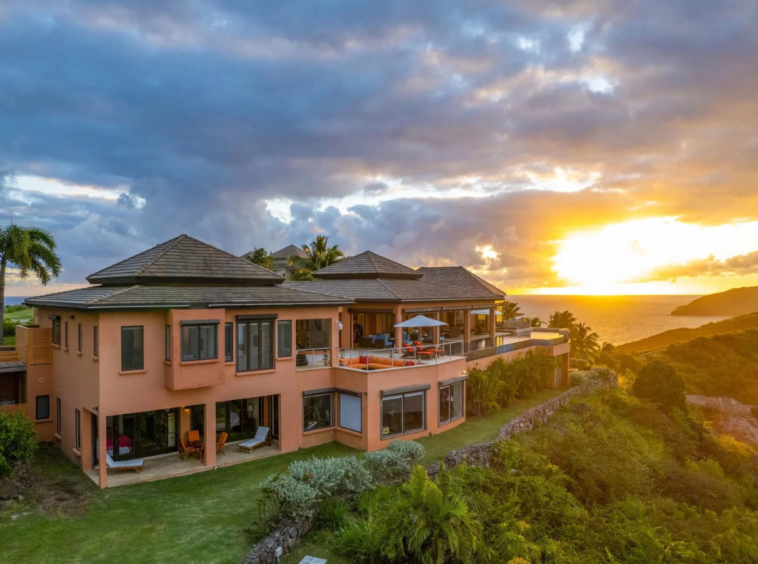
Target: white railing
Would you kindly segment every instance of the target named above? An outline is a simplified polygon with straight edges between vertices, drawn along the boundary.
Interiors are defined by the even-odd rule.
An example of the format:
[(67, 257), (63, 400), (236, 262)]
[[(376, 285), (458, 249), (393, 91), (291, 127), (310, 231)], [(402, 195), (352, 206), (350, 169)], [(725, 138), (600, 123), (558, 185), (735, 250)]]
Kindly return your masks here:
[(368, 371), (385, 370), (425, 365), (446, 362), (455, 358), (465, 357), (465, 348), (463, 340), (458, 340), (429, 345), (410, 345), (398, 347), (379, 349), (340, 349), (339, 367)]
[(331, 348), (313, 348), (311, 349), (300, 349), (296, 351), (296, 370), (310, 370), (331, 367)]

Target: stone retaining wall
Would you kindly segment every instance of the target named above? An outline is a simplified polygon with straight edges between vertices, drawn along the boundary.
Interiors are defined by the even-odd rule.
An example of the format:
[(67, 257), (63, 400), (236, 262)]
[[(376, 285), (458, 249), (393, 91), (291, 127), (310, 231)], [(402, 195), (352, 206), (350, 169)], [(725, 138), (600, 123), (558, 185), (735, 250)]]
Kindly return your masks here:
[(286, 520), (282, 522), (265, 538), (256, 544), (246, 556), (241, 560), (240, 564), (272, 564), (276, 562), (275, 552), (278, 547), (282, 547), (282, 551), (281, 558), (290, 553), (300, 540), (311, 528), (311, 519), (304, 519), (296, 522)]
[[(544, 423), (561, 407), (574, 398), (588, 395), (601, 388), (612, 388), (618, 386), (618, 376), (614, 373), (611, 378), (604, 380), (590, 380), (568, 390), (562, 394), (546, 402), (528, 410), (503, 425), (500, 429), (497, 439), (487, 442), (470, 445), (454, 450), (447, 454), (443, 461), (447, 469), (452, 469), (464, 462), (471, 466), (489, 467), (492, 456), (492, 445), (499, 440), (508, 440), (515, 435), (530, 431), (537, 422)], [(430, 477), (436, 477), (441, 464), (437, 463), (426, 468)]]
[[(508, 440), (515, 435), (531, 430), (538, 421), (544, 423), (562, 406), (574, 398), (588, 395), (601, 388), (612, 388), (618, 386), (618, 377), (614, 374), (609, 380), (592, 380), (583, 383), (546, 402), (524, 412), (501, 427), (497, 439), (489, 442), (474, 444), (451, 451), (444, 459), (444, 463), (447, 468), (453, 468), (464, 462), (473, 466), (488, 467), (491, 462), (493, 444), (498, 440)], [(270, 535), (258, 543), (243, 559), (239, 564), (272, 564), (276, 561), (274, 556), (276, 548), (282, 546), (282, 557), (288, 554), (299, 542), (300, 538), (311, 529), (311, 521), (306, 519), (298, 522), (285, 521), (279, 524)], [(426, 468), (430, 477), (435, 478), (441, 465), (437, 463)]]

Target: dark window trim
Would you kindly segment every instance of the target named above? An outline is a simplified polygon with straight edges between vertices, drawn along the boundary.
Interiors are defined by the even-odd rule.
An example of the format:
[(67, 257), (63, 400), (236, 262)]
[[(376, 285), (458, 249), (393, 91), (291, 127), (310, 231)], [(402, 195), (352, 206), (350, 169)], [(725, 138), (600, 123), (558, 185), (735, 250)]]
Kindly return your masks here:
[(224, 327), (224, 356), (225, 362), (234, 362), (234, 347), (235, 339), (234, 322), (225, 322)]
[(167, 324), (165, 327), (165, 361), (171, 361), (171, 356), (172, 358), (171, 351), (172, 347), (171, 332), (171, 324)]
[(56, 431), (58, 435), (61, 435), (62, 427), (62, 422), (61, 411), (62, 413), (61, 404), (61, 399), (58, 397), (56, 397)]
[[(333, 391), (304, 395), (302, 403), (302, 432), (304, 433), (316, 431), (322, 431), (328, 429), (335, 429), (334, 397), (336, 393)], [(320, 427), (315, 429), (305, 430), (305, 424), (306, 420), (305, 415), (305, 400), (308, 398), (312, 398), (321, 396), (327, 394), (330, 398), (330, 424), (325, 427)]]
[[(61, 316), (55, 315), (50, 315), (49, 318), (53, 321), (52, 328), (52, 343), (61, 346)], [(57, 323), (58, 330), (56, 334), (56, 325)]]
[(220, 324), (220, 319), (207, 319), (205, 320), (185, 320), (181, 321), (181, 326), (188, 325), (205, 325), (216, 324), (216, 325)]
[[(239, 346), (236, 347), (235, 370), (236, 373), (242, 373), (264, 371), (272, 370), (276, 369), (277, 351), (278, 342), (276, 330), (275, 316), (267, 315), (263, 316), (238, 316), (236, 330), (234, 333), (235, 341), (238, 341), (239, 325), (246, 325), (247, 353), (247, 366), (244, 370), (240, 370), (239, 363)], [(271, 321), (271, 335), (270, 333), (271, 347), (270, 354), (271, 366), (266, 368), (260, 368), (263, 357), (263, 347), (261, 346), (262, 334), (259, 329), (258, 358), (258, 364), (259, 368), (250, 369), (250, 326), (254, 323), (266, 322), (264, 321)]]
[(278, 319), (278, 314), (251, 314), (247, 315), (238, 315), (236, 319), (239, 321), (260, 320), (274, 320)]
[(98, 357), (99, 355), (99, 327), (94, 325), (93, 330), (93, 356)]
[[(438, 426), (446, 425), (464, 417), (465, 413), (465, 402), (466, 388), (465, 379), (457, 379), (449, 384), (439, 387), (438, 396)], [(441, 417), (441, 393), (444, 388), (449, 388), (451, 391), (453, 386), (458, 383), (461, 383), (461, 413), (455, 417), (451, 417), (448, 419), (443, 421)], [(452, 404), (452, 396), (448, 395), (451, 399), (448, 401)]]
[[(40, 420), (45, 420), (50, 419), (50, 396), (46, 394), (42, 394), (35, 397), (35, 420), (39, 421)], [(40, 409), (40, 399), (44, 399), (42, 398), (47, 398), (47, 402), (46, 413), (44, 417), (41, 416)]]
[[(418, 390), (408, 392), (391, 394), (391, 396), (382, 396), (380, 399), (380, 404), (379, 433), (381, 440), (389, 440), (397, 437), (415, 433), (423, 432), (428, 429), (427, 418), (428, 420), (428, 394), (426, 390)], [(403, 396), (403, 432), (385, 436), (382, 434), (383, 428), (383, 403), (385, 399), (394, 396)], [(423, 395), (423, 428), (406, 432), (405, 430), (404, 413), (405, 408), (404, 403), (406, 395), (418, 393), (420, 391)]]
[(64, 334), (65, 344), (65, 348), (68, 349), (69, 347), (69, 330), (68, 332), (69, 326), (69, 322), (65, 320), (65, 329)]
[(78, 325), (78, 351), (82, 353), (82, 325), (80, 322)]
[(352, 314), (355, 313), (374, 313), (395, 314), (396, 310), (391, 308), (379, 308), (375, 309), (365, 308), (348, 308), (348, 313)]
[(81, 448), (81, 413), (79, 409), (75, 409), (75, 447), (80, 450)]
[(380, 391), (380, 395), (382, 398), (387, 396), (400, 395), (422, 391), (427, 391), (431, 389), (431, 384), (422, 384), (420, 385), (408, 386), (404, 387), (389, 389)]
[[(121, 341), (120, 345), (121, 351), (121, 371), (125, 372), (130, 371), (144, 370), (144, 326), (121, 326)], [(142, 329), (141, 333), (142, 337), (141, 358), (141, 362), (139, 367), (124, 368), (124, 346), (123, 342), (124, 330), (129, 329), (135, 329), (138, 328)]]
[(458, 376), (460, 377), (456, 377), (445, 380), (439, 382), (438, 387), (440, 388), (444, 387), (460, 382), (468, 380), (468, 376)]
[[(295, 350), (293, 334), (294, 325), (293, 324), (293, 320), (289, 319), (285, 320), (277, 320), (276, 326), (277, 338), (277, 347), (276, 354), (277, 358), (292, 358), (295, 354)], [(279, 328), (282, 323), (289, 324), (290, 342), (290, 355), (280, 355), (280, 351), (279, 346), (281, 341), (279, 339)]]
[(180, 354), (181, 362), (193, 362), (209, 360), (214, 360), (219, 358), (218, 351), (218, 343), (219, 339), (218, 330), (218, 320), (217, 320), (205, 323), (194, 323), (182, 324), (182, 329), (186, 326), (194, 326), (198, 327), (197, 335), (198, 341), (197, 345), (198, 355), (200, 351), (200, 341), (199, 343), (201, 328), (207, 326), (213, 327), (215, 341), (213, 350), (214, 356), (193, 358), (185, 358), (184, 343), (184, 334), (183, 329), (180, 338)]

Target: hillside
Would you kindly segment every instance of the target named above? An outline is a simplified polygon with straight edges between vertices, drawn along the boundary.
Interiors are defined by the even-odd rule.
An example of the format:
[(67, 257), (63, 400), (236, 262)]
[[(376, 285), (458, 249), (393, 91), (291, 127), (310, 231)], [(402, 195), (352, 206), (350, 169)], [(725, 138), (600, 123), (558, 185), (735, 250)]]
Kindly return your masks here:
[(746, 404), (758, 405), (758, 330), (747, 331), (723, 334), (710, 337), (702, 337), (688, 342), (671, 345), (663, 349), (645, 355), (659, 357), (675, 365), (684, 379), (688, 393), (710, 396), (729, 397)]
[(753, 329), (758, 329), (758, 313), (749, 314), (721, 321), (706, 324), (697, 328), (681, 328), (663, 332), (646, 338), (621, 345), (615, 349), (622, 353), (642, 353), (662, 348), (674, 344), (687, 342), (699, 338)]
[(671, 315), (684, 316), (738, 316), (758, 312), (758, 287), (738, 288), (719, 293), (709, 295), (698, 298), (686, 305), (678, 307), (673, 311)]

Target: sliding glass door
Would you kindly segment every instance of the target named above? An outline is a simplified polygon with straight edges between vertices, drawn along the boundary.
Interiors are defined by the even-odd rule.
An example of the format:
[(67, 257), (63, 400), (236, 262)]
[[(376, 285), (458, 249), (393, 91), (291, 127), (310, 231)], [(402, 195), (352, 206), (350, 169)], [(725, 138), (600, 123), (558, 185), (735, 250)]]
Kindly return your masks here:
[(178, 409), (169, 409), (107, 417), (107, 452), (115, 460), (125, 460), (173, 452), (177, 450), (179, 431), (179, 418)]

